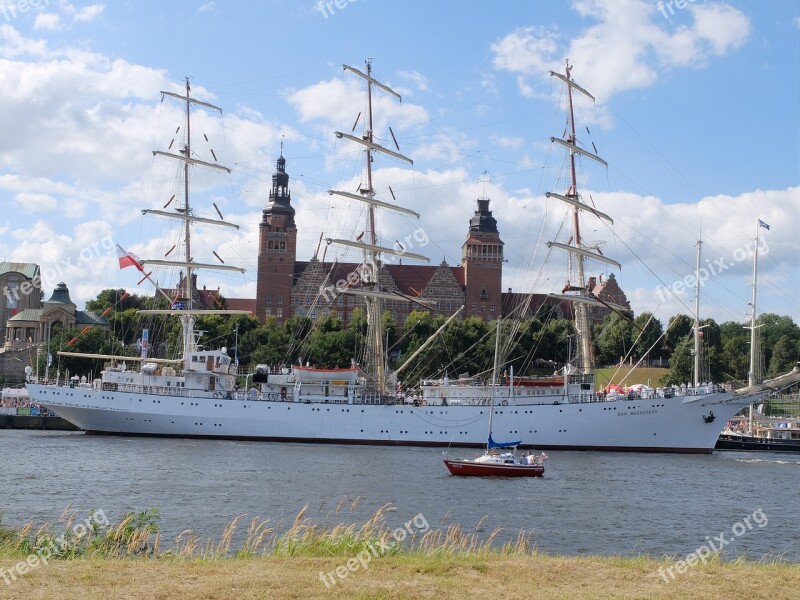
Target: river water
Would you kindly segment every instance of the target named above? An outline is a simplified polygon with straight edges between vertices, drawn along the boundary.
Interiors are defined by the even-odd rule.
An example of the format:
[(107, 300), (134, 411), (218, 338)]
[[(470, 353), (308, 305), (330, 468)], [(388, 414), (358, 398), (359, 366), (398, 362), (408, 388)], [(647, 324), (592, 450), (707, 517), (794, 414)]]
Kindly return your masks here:
[[(362, 522), (386, 502), (397, 508), (386, 519), (393, 528), (420, 514), (433, 528), (456, 522), (469, 532), (486, 516), (477, 535), (486, 536), (495, 528), (504, 528), (500, 540), (513, 539), (523, 527), (542, 551), (562, 554), (685, 555), (724, 533), (723, 557), (779, 555), (800, 563), (800, 504), (794, 496), (800, 475), (800, 455), (718, 452), (711, 455), (687, 455), (551, 451), (544, 478), (464, 478), (449, 476), (438, 449), (347, 446), (89, 436), (79, 433), (0, 430), (0, 511), (5, 525), (18, 526), (28, 521), (56, 523), (64, 508), (71, 507), (83, 518), (93, 509), (102, 509), (113, 522), (126, 512), (158, 507), (164, 543), (188, 528), (201, 536), (219, 539), (226, 524), (241, 514), (263, 517), (279, 528), (288, 527), (306, 503), (310, 516), (319, 523)], [(348, 500), (340, 515), (331, 514), (342, 499)]]

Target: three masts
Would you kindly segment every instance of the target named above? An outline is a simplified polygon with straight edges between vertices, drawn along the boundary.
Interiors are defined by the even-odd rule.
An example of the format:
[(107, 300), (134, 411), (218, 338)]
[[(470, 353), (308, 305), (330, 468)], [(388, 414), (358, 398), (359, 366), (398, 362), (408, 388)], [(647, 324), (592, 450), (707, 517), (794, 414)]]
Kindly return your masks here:
[(365, 175), (357, 194), (331, 189), (331, 195), (367, 204), (365, 238), (354, 240), (328, 238), (329, 243), (360, 250), (364, 258), (359, 285), (333, 291), (364, 298), (369, 326), (366, 358), (362, 364), (340, 369), (260, 366), (243, 381), (225, 348), (210, 351), (199, 346), (195, 318), (207, 314), (234, 314), (246, 311), (206, 311), (193, 307), (191, 277), (196, 269), (240, 270), (223, 264), (195, 262), (191, 249), (191, 224), (236, 227), (222, 218), (210, 219), (195, 214), (189, 202), (190, 166), (226, 171), (226, 167), (196, 158), (192, 150), (190, 113), (193, 105), (218, 112), (219, 108), (191, 98), (188, 82), (185, 95), (163, 93), (186, 104), (185, 143), (179, 154), (158, 151), (154, 154), (180, 162), (183, 172), (183, 202), (174, 210), (148, 210), (144, 213), (183, 221), (185, 238), (183, 260), (144, 260), (140, 265), (142, 271), (153, 265), (184, 270), (185, 298), (156, 314), (179, 315), (183, 330), (183, 357), (179, 360), (119, 358), (144, 362), (138, 371), (129, 371), (119, 363), (103, 372), (102, 378), (78, 390), (31, 381), (27, 384), (32, 398), (89, 432), (288, 441), (480, 447), (486, 444), (487, 420), (498, 439), (521, 440), (526, 447), (695, 452), (712, 452), (720, 430), (706, 419), (711, 407), (723, 423), (744, 404), (732, 394), (709, 386), (692, 394), (680, 389), (631, 398), (599, 397), (594, 390), (593, 357), (586, 306), (612, 306), (592, 296), (585, 283), (583, 260), (590, 259), (618, 265), (588, 245), (581, 236), (579, 214), (588, 212), (610, 223), (611, 218), (584, 202), (578, 193), (575, 163), (578, 154), (605, 165), (605, 161), (577, 145), (572, 104), (573, 91), (592, 97), (572, 80), (569, 64), (564, 75), (552, 74), (566, 84), (569, 103), (569, 136), (551, 140), (569, 150), (571, 183), (565, 194), (548, 194), (572, 207), (573, 238), (566, 244), (551, 242), (550, 247), (568, 251), (572, 274), (560, 297), (575, 303), (582, 373), (566, 367), (563, 378), (500, 381), (495, 367), (494, 386), (443, 382), (422, 387), (422, 401), (416, 405), (395, 394), (394, 374), (388, 371), (381, 320), (383, 300), (425, 302), (380, 287), (378, 276), (383, 254), (395, 254), (407, 259), (428, 260), (423, 256), (381, 245), (374, 223), (377, 208), (419, 217), (413, 210), (379, 199), (373, 183), (373, 158), (377, 152), (411, 164), (410, 158), (375, 142), (372, 96), (375, 89), (400, 99), (398, 94), (372, 77), (371, 63), (367, 61), (366, 72), (347, 66), (343, 68), (366, 81), (367, 113), (362, 137), (337, 131), (336, 136), (364, 147)]

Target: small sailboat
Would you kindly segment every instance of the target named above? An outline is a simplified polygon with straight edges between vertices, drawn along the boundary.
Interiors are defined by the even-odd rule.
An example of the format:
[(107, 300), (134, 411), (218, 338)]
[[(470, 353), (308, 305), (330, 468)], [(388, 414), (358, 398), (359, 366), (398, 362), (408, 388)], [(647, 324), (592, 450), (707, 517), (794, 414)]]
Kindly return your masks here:
[[(537, 458), (531, 451), (522, 456), (516, 455), (516, 449), (523, 441), (497, 442), (493, 439), (492, 430), (494, 411), (494, 393), (492, 393), (489, 414), (489, 422), (487, 444), (484, 453), (476, 458), (449, 459), (445, 452), (444, 463), (452, 475), (469, 476), (535, 477), (542, 477), (544, 473), (544, 461), (548, 458), (543, 451)], [(497, 377), (500, 331), (500, 319), (498, 319), (495, 343), (495, 356), (492, 377), (493, 392), (496, 387)]]
[[(476, 458), (451, 459), (445, 456), (444, 463), (452, 475), (469, 476), (533, 477), (542, 477), (545, 469), (544, 462), (548, 457), (542, 452), (538, 457), (529, 452), (525, 455), (516, 455), (516, 445), (521, 442), (503, 443), (494, 442), (490, 434), (485, 453)], [(510, 449), (510, 451), (500, 452), (504, 449)]]

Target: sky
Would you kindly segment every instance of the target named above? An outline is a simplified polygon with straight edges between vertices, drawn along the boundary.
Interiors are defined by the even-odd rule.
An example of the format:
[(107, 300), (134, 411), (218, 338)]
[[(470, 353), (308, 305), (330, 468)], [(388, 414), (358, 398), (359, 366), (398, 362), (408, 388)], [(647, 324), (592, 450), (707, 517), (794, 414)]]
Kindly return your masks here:
[[(567, 259), (545, 243), (569, 241), (570, 209), (544, 192), (566, 192), (565, 152), (549, 140), (564, 135), (565, 87), (548, 73), (573, 64), (572, 75), (596, 100), (575, 97), (578, 142), (606, 159), (609, 168), (578, 159), (578, 187), (583, 199), (613, 217), (613, 226), (588, 215), (582, 222), (582, 238), (622, 264), (587, 263), (588, 275), (615, 275), (637, 314), (648, 310), (661, 319), (693, 311), (696, 241), (703, 237), (701, 315), (724, 321), (745, 321), (751, 296), (754, 238), (759, 233), (758, 312), (776, 312), (800, 321), (800, 8), (797, 0), (656, 2), (645, 0), (504, 1), (343, 0), (321, 4), (313, 0), (84, 2), (59, 0), (0, 0), (0, 252), (3, 260), (39, 263), (46, 295), (62, 280), (79, 306), (108, 287), (151, 294), (135, 269), (118, 269), (115, 243), (143, 258), (160, 258), (179, 241), (179, 227), (163, 218), (142, 215), (141, 209), (161, 209), (182, 187), (174, 161), (151, 153), (184, 143), (180, 104), (159, 94), (163, 90), (181, 94), (188, 76), (194, 96), (224, 109), (194, 112), (192, 150), (197, 158), (230, 166), (231, 175), (193, 167), (191, 205), (198, 216), (222, 215), (241, 229), (198, 227), (191, 241), (194, 260), (244, 266), (245, 274), (201, 272), (200, 283), (229, 297), (255, 297), (258, 227), (282, 144), (298, 229), (298, 259), (359, 260), (354, 253), (320, 241), (320, 237), (354, 239), (365, 229), (363, 205), (329, 196), (327, 189), (357, 190), (365, 167), (357, 146), (334, 137), (334, 130), (349, 132), (365, 105), (363, 81), (342, 69), (342, 63), (362, 69), (370, 58), (375, 77), (402, 94), (402, 103), (380, 91), (375, 92), (375, 139), (393, 149), (389, 126), (413, 166), (390, 157), (377, 156), (373, 165), (377, 197), (418, 211), (420, 219), (379, 210), (377, 230), (381, 243), (428, 256), (431, 264), (457, 264), (477, 197), (489, 197), (505, 249), (503, 289), (559, 293), (567, 276)], [(161, 285), (175, 286), (177, 272), (155, 273)]]

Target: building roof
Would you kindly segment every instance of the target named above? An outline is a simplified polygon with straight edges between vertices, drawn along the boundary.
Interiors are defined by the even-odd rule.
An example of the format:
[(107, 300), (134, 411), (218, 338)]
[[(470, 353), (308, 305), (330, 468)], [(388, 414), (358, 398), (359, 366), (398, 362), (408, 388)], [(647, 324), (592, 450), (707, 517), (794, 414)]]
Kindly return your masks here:
[[(554, 307), (557, 317), (564, 318), (572, 318), (574, 315), (572, 303), (564, 300), (553, 298), (546, 294), (532, 293), (534, 294), (522, 293), (515, 293), (510, 291), (501, 293), (502, 299), (502, 315), (507, 316), (516, 308), (530, 300), (527, 310), (525, 315), (518, 315), (524, 318), (534, 315), (543, 304), (548, 304)], [(549, 315), (537, 315), (541, 318), (545, 318)]]
[[(81, 325), (89, 325), (110, 326), (107, 320), (90, 311), (83, 311), (75, 310), (75, 322), (76, 326)], [(26, 309), (21, 311), (9, 319), (8, 322), (40, 322), (45, 309)]]
[[(392, 278), (400, 293), (411, 296), (420, 296), (437, 271), (442, 266), (392, 264), (384, 266)], [(340, 263), (319, 263), (324, 271), (328, 276), (328, 281), (332, 286), (341, 280), (348, 281), (348, 277), (360, 268), (361, 263)], [(456, 281), (462, 290), (466, 287), (464, 269), (460, 267), (449, 267)], [(294, 266), (293, 277), (296, 282), (311, 263), (307, 261), (297, 261)]]
[(420, 265), (401, 265), (387, 265), (386, 267), (391, 276), (401, 293), (414, 297), (420, 296), (426, 286), (438, 269), (436, 266)]
[(226, 298), (227, 308), (233, 310), (245, 310), (249, 311), (254, 314), (256, 310), (256, 299), (244, 298)]
[(107, 326), (109, 325), (108, 321), (104, 318), (91, 311), (79, 311), (75, 311), (76, 325), (96, 325)]
[(0, 262), (0, 276), (10, 273), (19, 273), (29, 279), (33, 279), (39, 275), (39, 266), (33, 263), (13, 262), (4, 262)]
[(64, 282), (60, 282), (57, 286), (53, 292), (52, 296), (44, 303), (74, 304), (70, 298), (68, 288)]
[(38, 322), (44, 309), (25, 309), (20, 311), (15, 315), (8, 319), (9, 322), (14, 321), (18, 322), (21, 321), (33, 321)]

